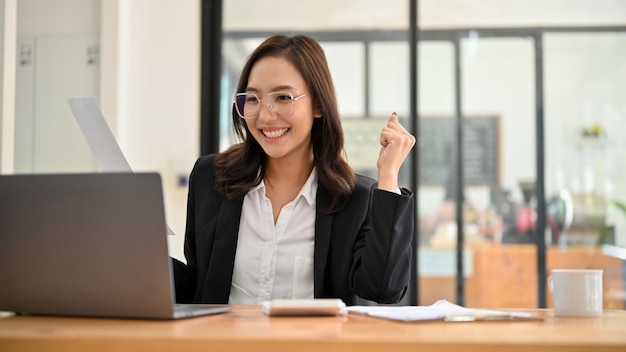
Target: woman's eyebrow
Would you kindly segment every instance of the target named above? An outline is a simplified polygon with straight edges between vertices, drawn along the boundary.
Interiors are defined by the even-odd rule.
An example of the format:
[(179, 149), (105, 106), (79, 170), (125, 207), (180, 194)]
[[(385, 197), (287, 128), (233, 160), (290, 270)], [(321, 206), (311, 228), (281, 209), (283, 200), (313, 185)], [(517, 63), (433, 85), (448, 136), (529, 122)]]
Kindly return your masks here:
[(288, 85), (281, 85), (279, 86), (275, 87), (271, 90), (273, 91), (288, 90), (298, 90), (292, 86)]
[[(281, 85), (274, 87), (268, 91), (273, 92), (287, 90), (297, 90), (296, 88), (290, 85)], [(254, 87), (247, 87), (246, 90), (246, 92), (252, 92), (256, 93), (260, 92), (260, 90)]]

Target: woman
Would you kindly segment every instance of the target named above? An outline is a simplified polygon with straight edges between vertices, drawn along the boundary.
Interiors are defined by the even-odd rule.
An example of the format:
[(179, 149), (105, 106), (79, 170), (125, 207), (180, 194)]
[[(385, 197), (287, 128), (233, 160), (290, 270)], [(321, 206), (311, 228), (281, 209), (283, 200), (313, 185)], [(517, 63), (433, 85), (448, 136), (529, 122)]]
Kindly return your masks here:
[(357, 296), (380, 303), (397, 303), (403, 296), (409, 283), (414, 215), (412, 192), (398, 188), (398, 171), (416, 141), (401, 125), (395, 112), (381, 134), (381, 149), (378, 161), (378, 181), (355, 174), (343, 157), (343, 136), (333, 84), (323, 50), (315, 40), (305, 36), (277, 36), (267, 39), (252, 53), (242, 71), (232, 112), (235, 134), (241, 141), (222, 153), (200, 157), (190, 175), (185, 244), (186, 265), (174, 260), (177, 301), (187, 303), (257, 304), (271, 299), (308, 298), (339, 298), (349, 305), (357, 303)]

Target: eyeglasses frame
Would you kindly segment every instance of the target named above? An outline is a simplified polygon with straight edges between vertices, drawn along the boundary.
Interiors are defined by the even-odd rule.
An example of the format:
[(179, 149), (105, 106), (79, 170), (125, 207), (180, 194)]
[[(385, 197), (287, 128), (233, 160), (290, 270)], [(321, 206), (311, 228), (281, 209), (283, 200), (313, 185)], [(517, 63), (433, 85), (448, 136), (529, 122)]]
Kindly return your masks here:
[(268, 93), (268, 96), (272, 94), (281, 93), (288, 94), (291, 98), (292, 105), (292, 109), (290, 114), (286, 116), (277, 116), (274, 111), (272, 111), (270, 103), (266, 103), (264, 100), (259, 98), (257, 94), (253, 93), (248, 93), (244, 92), (235, 94), (235, 98), (233, 101), (234, 106), (237, 113), (242, 119), (249, 120), (256, 118), (259, 116), (261, 109), (261, 105), (260, 106), (256, 116), (252, 117), (244, 117), (240, 111), (237, 105), (237, 96), (246, 96), (253, 95), (258, 99), (258, 103), (265, 106), (272, 115), (276, 117), (285, 118), (292, 116), (295, 110), (295, 102), (300, 99), (310, 94), (309, 92), (308, 92), (296, 97), (294, 97), (292, 93), (287, 91), (277, 91)]

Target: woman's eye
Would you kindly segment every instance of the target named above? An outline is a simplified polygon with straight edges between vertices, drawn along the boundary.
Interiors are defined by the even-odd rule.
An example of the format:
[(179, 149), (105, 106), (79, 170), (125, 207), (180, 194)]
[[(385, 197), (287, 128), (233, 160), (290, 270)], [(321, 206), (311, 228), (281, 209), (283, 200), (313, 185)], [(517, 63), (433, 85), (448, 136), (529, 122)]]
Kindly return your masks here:
[(247, 97), (246, 98), (246, 103), (251, 104), (258, 103), (258, 98), (254, 96), (249, 96)]
[(291, 96), (289, 95), (281, 94), (276, 97), (276, 101), (282, 101), (282, 102), (286, 101), (291, 100)]

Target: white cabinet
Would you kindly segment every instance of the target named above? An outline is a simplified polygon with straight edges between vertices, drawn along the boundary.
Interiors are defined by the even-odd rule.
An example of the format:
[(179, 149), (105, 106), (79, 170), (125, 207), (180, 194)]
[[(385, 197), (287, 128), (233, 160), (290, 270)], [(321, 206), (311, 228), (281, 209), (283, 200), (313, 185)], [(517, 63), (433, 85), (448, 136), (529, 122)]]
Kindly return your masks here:
[(98, 97), (99, 67), (98, 42), (96, 36), (41, 36), (18, 38), (17, 49), (15, 141), (15, 173), (43, 173), (97, 171), (95, 160), (75, 120), (67, 103), (67, 97), (90, 96)]

